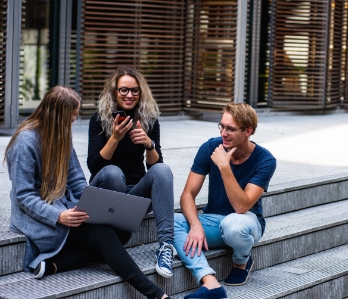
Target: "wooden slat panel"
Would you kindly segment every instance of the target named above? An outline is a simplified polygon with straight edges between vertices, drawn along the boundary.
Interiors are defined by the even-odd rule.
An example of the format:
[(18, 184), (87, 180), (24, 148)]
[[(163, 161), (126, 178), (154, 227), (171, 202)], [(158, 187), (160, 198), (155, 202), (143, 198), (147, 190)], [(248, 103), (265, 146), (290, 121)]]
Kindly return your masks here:
[(0, 0), (0, 12), (1, 10), (0, 17), (0, 125), (4, 124), (5, 120), (5, 88), (6, 68), (6, 43), (7, 39), (6, 35), (7, 29), (7, 0)]
[(341, 91), (342, 91), (341, 95), (341, 99), (346, 107), (348, 106), (348, 48), (348, 0), (344, 0), (343, 16), (343, 20), (342, 25), (343, 29), (342, 38), (342, 50), (341, 55), (342, 59), (341, 68)]
[(80, 85), (82, 96), (82, 115), (90, 115), (91, 111), (96, 109), (96, 102), (105, 82), (107, 76), (111, 73), (120, 65), (126, 64), (138, 68), (144, 75), (159, 105), (160, 111), (182, 111), (182, 91), (184, 63), (184, 56), (185, 4), (185, 0), (157, 1), (131, 0), (126, 2), (116, 1), (99, 1), (83, 0), (83, 35), (82, 39), (83, 49), (81, 54), (82, 62), (82, 69)]
[(271, 42), (269, 88), (269, 103), (274, 107), (303, 108), (309, 106), (321, 108), (327, 107), (340, 102), (340, 90), (342, 38), (343, 6), (344, 0), (301, 1), (297, 0), (287, 1), (273, 0), (271, 16)]
[(185, 106), (189, 110), (193, 109), (207, 111), (220, 111), (225, 104), (233, 100), (234, 86), (234, 74), (236, 43), (237, 13), (237, 5), (238, 1), (200, 1), (188, 0), (187, 5), (186, 28), (185, 59), (185, 87), (184, 94)]
[(344, 2), (346, 1), (340, 0), (331, 0), (330, 23), (330, 30), (328, 54), (328, 69), (326, 82), (327, 86), (326, 91), (326, 105), (339, 104), (341, 100), (341, 78), (342, 52), (342, 44), (343, 24), (344, 14), (343, 16), (344, 8)]
[(6, 43), (7, 39), (6, 36), (7, 28), (7, 0), (0, 0), (0, 56), (0, 125), (4, 124), (5, 120), (5, 88), (6, 68)]
[(69, 87), (73, 88), (73, 89), (77, 90), (75, 80), (76, 80), (75, 76), (76, 72), (76, 64), (80, 63), (80, 62), (76, 60), (77, 42), (77, 29), (78, 23), (77, 21), (78, 1), (74, 0), (76, 1), (72, 1), (72, 24), (71, 31), (70, 52), (70, 62), (69, 83)]

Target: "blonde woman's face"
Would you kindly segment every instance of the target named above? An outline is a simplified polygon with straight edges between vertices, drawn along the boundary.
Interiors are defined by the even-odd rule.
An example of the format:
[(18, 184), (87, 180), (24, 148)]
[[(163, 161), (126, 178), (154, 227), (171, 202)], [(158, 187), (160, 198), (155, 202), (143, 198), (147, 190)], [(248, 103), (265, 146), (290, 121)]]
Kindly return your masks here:
[[(130, 110), (136, 106), (139, 101), (140, 97), (140, 93), (137, 95), (133, 95), (133, 93), (137, 94), (138, 92), (139, 87), (136, 80), (132, 77), (127, 75), (123, 75), (125, 76), (120, 77), (117, 84), (116, 95), (116, 99), (117, 105), (119, 110)], [(127, 88), (129, 89), (127, 94), (125, 94), (125, 92), (120, 93), (118, 89), (122, 88), (122, 90), (127, 90)]]
[(75, 121), (79, 114), (80, 104), (79, 104), (77, 108), (73, 111), (71, 118), (71, 123), (73, 123)]

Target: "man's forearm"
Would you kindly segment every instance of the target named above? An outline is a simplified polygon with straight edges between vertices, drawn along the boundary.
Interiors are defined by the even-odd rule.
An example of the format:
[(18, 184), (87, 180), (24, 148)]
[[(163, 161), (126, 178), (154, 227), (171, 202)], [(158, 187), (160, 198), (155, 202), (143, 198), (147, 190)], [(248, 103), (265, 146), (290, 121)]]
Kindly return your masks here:
[(237, 213), (244, 213), (249, 210), (249, 207), (248, 198), (244, 191), (239, 185), (230, 167), (226, 168), (228, 169), (220, 169), (221, 176), (225, 187), (226, 193), (232, 206)]
[(240, 187), (233, 174), (232, 171), (227, 171), (225, 172), (221, 171), (221, 174), (227, 195), (230, 202), (236, 213), (243, 214), (250, 210), (262, 195), (264, 191), (263, 188), (258, 186), (251, 183), (247, 184), (244, 190)]
[(182, 209), (182, 213), (183, 213), (187, 221), (190, 225), (190, 227), (191, 227), (201, 223), (200, 222), (197, 216), (197, 210), (194, 199), (191, 197), (182, 195), (181, 197), (180, 204)]

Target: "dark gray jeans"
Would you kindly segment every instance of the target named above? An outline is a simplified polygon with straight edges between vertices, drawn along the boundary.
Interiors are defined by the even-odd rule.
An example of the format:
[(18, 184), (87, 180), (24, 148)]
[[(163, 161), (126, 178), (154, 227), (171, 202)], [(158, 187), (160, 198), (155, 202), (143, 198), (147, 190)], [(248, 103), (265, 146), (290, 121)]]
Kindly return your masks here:
[(148, 213), (153, 211), (157, 229), (157, 233), (159, 242), (168, 242), (172, 243), (174, 240), (174, 208), (173, 175), (168, 165), (163, 163), (157, 163), (150, 168), (139, 182), (138, 184), (130, 186), (126, 186), (126, 179), (122, 171), (119, 167), (112, 165), (105, 166), (104, 168), (99, 171), (90, 184), (92, 186), (131, 194), (139, 196), (146, 197), (151, 199), (151, 204)]

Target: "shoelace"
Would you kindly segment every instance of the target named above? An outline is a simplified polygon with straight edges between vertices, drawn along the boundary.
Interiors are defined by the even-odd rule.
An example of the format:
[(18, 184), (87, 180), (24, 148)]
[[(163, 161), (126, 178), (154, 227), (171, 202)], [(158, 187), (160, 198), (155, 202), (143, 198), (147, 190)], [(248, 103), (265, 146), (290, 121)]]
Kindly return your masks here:
[(173, 257), (177, 254), (177, 252), (173, 246), (173, 245), (163, 242), (163, 244), (159, 249), (159, 258), (161, 255), (161, 262), (169, 267), (173, 266), (172, 265), (172, 261)]

